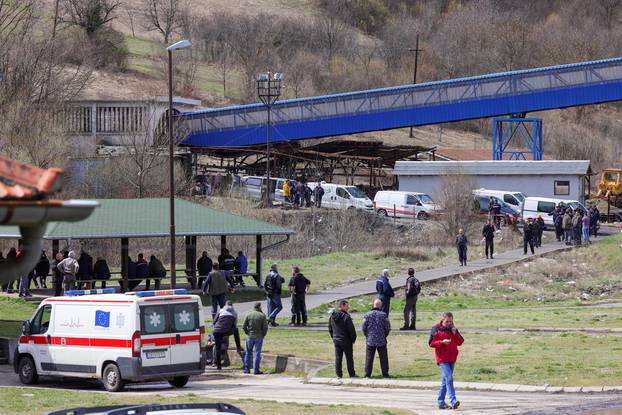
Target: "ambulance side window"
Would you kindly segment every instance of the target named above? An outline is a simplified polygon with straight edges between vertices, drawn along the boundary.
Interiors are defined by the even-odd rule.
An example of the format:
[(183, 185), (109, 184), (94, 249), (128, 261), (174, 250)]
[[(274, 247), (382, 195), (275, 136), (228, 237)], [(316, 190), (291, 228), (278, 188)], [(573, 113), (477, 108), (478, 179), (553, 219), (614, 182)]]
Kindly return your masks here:
[(194, 331), (199, 328), (199, 324), (198, 307), (196, 303), (186, 303), (180, 304), (171, 305), (171, 318), (173, 330), (175, 332), (181, 332)]
[(45, 334), (48, 330), (51, 318), (51, 314), (52, 306), (50, 305), (46, 305), (40, 309), (34, 318), (31, 323), (31, 334)]
[(141, 307), (140, 311), (141, 315), (141, 334), (159, 334), (167, 332), (168, 324), (167, 307), (164, 305), (155, 305), (153, 306), (149, 306)]

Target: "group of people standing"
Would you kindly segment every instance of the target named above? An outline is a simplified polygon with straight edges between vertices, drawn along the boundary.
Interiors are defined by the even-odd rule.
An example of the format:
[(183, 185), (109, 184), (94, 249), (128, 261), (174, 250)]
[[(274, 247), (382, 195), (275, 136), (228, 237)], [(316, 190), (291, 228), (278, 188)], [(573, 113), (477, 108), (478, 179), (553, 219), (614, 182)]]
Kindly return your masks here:
[[(306, 181), (297, 182), (297, 181), (287, 179), (283, 185), (283, 193), (285, 201), (296, 207), (310, 207), (314, 204), (316, 208), (320, 208), (325, 191), (322, 187), (319, 181), (314, 188), (309, 187)], [(311, 199), (313, 195), (313, 204)]]
[(580, 209), (573, 210), (571, 206), (566, 206), (561, 202), (552, 213), (556, 236), (557, 241), (561, 241), (566, 243), (566, 245), (578, 245), (591, 243), (590, 236), (597, 236), (599, 227), (600, 213), (596, 206), (591, 207), (585, 213)]

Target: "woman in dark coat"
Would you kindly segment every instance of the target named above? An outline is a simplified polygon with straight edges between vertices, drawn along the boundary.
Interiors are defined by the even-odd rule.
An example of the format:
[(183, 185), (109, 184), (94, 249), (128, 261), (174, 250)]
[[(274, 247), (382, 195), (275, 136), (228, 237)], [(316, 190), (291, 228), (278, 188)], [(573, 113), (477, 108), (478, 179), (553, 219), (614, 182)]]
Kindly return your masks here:
[(46, 281), (47, 276), (50, 270), (50, 262), (46, 255), (45, 250), (43, 250), (39, 261), (35, 269), (36, 276), (39, 280), (40, 284), (42, 288), (47, 288)]
[[(98, 257), (94, 265), (93, 272), (93, 279), (101, 281), (101, 289), (106, 288), (106, 280), (110, 279), (111, 275), (108, 265), (105, 259)], [(96, 282), (93, 283), (93, 288), (97, 288), (95, 287)]]

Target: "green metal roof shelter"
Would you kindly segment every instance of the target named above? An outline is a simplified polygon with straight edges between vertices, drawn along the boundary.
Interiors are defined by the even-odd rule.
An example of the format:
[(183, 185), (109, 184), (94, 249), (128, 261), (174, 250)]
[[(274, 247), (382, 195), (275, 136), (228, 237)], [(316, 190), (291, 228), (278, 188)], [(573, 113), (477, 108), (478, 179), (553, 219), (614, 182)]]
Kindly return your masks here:
[[(97, 200), (101, 205), (86, 219), (79, 222), (54, 222), (49, 224), (44, 239), (53, 241), (53, 251), (58, 252), (60, 240), (91, 239), (121, 239), (122, 274), (126, 288), (130, 238), (169, 237), (169, 199), (165, 198), (145, 199), (103, 199)], [(176, 235), (185, 238), (186, 246), (186, 272), (191, 279), (193, 289), (196, 285), (196, 237), (201, 236), (221, 236), (221, 249), (226, 247), (226, 236), (256, 236), (257, 276), (261, 277), (261, 254), (263, 250), (288, 241), (290, 236), (294, 231), (262, 221), (225, 212), (176, 198), (175, 204)], [(0, 226), (0, 238), (20, 239), (19, 228), (11, 226)], [(263, 235), (280, 235), (287, 238), (267, 247), (262, 246)]]

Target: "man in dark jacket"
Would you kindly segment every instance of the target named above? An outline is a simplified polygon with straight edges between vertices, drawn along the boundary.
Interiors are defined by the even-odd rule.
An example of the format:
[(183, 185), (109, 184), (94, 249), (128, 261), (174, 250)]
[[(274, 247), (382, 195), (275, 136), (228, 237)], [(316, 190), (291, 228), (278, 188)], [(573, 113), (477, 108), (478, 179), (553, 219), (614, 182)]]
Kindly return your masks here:
[(91, 285), (90, 279), (91, 281), (93, 278), (93, 258), (85, 251), (83, 249), (78, 260), (79, 269), (77, 275), (76, 273), (76, 278), (78, 282), (78, 288), (83, 288), (84, 285), (86, 289), (90, 289)]
[(600, 217), (600, 213), (597, 207), (598, 206), (593, 206), (590, 213), (590, 230), (591, 234), (595, 237), (597, 237), (598, 229), (598, 224)]
[(495, 226), (499, 229), (501, 222), (501, 205), (497, 199), (491, 196), (491, 200), (489, 208), (491, 214), (494, 221)]
[[(46, 255), (45, 250), (42, 250), (42, 253), (38, 263), (35, 269), (36, 276), (39, 280), (41, 288), (47, 288), (46, 281), (47, 276), (50, 270), (50, 263)], [(36, 279), (35, 284), (36, 286)]]
[(322, 199), (324, 195), (325, 192), (320, 183), (321, 182), (318, 182), (314, 190), (314, 195), (315, 207), (317, 208), (321, 208)]
[[(166, 277), (167, 272), (161, 261), (154, 255), (151, 255), (148, 267), (149, 272), (149, 276), (154, 279), (155, 290), (157, 290), (160, 288), (161, 280)], [(149, 278), (146, 282), (146, 290), (149, 290), (150, 286), (150, 282)]]
[(228, 281), (233, 281), (235, 258), (230, 254), (229, 249), (223, 248), (218, 258), (218, 261), (220, 268), (224, 273)]
[(293, 266), (293, 275), (288, 284), (292, 294), (291, 301), (292, 305), (291, 310), (292, 315), (291, 319), (290, 326), (297, 326), (301, 325), (306, 326), (307, 322), (306, 298), (306, 294), (311, 283), (301, 272), (299, 266)]
[(215, 354), (214, 358), (215, 364), (218, 370), (222, 370), (221, 361), (221, 353), (223, 340), (233, 334), (237, 351), (241, 358), (244, 359), (244, 351), (241, 346), (239, 331), (237, 327), (237, 313), (234, 309), (231, 301), (227, 301), (225, 306), (221, 309), (214, 319), (213, 328), (213, 334), (215, 341)]
[(459, 229), (459, 233), (456, 237), (456, 245), (458, 253), (460, 264), (462, 266), (467, 266), (467, 255), (468, 241), (463, 229)]
[(523, 241), (524, 255), (528, 254), (527, 253), (527, 247), (529, 244), (531, 254), (534, 254), (534, 241), (535, 225), (532, 218), (528, 218), (523, 227)]
[(197, 268), (199, 277), (198, 282), (198, 286), (202, 288), (205, 280), (209, 274), (212, 270), (213, 266), (213, 261), (208, 255), (206, 251), (203, 251), (201, 256), (197, 262)]
[(373, 309), (369, 312), (365, 314), (362, 326), (362, 331), (366, 338), (366, 347), (365, 378), (371, 377), (375, 352), (378, 351), (382, 375), (385, 379), (389, 377), (389, 367), (387, 347), (387, 337), (391, 329), (388, 317), (382, 310), (382, 300), (376, 299), (373, 304)]
[(485, 240), (485, 250), (486, 258), (494, 259), (494, 245), (495, 227), (492, 220), (489, 219), (484, 226), (482, 231), (482, 235)]
[[(101, 281), (101, 289), (106, 288), (106, 280), (111, 278), (109, 267), (105, 259), (98, 257), (94, 265), (93, 270), (93, 279)], [(96, 287), (94, 281), (93, 286), (94, 290)]]
[(400, 330), (416, 330), (416, 305), (418, 300), (418, 296), (421, 290), (421, 286), (419, 280), (414, 276), (415, 272), (414, 268), (408, 268), (408, 275), (404, 289), (405, 289), (405, 306), (403, 311), (404, 325)]
[[(428, 343), (430, 347), (435, 348), (435, 356), (437, 364), (441, 368), (442, 374), (441, 384), (438, 396), (438, 401), (439, 409), (447, 409), (451, 408), (456, 409), (459, 407), (460, 403), (456, 398), (453, 380), (453, 375), (455, 364), (459, 352), (457, 347), (463, 344), (464, 339), (453, 324), (453, 315), (450, 311), (443, 314), (443, 318), (440, 323), (432, 327)], [(447, 405), (445, 401), (445, 397), (448, 392), (452, 406)]]
[(563, 213), (562, 209), (560, 205), (558, 205), (555, 209), (552, 216), (553, 216), (553, 222), (555, 229), (556, 240), (559, 242), (562, 240), (563, 234), (563, 228), (562, 224), (563, 220)]
[(389, 315), (391, 298), (394, 297), (394, 292), (392, 287), (389, 281), (389, 269), (384, 269), (381, 275), (376, 282), (376, 290), (378, 298), (382, 303), (382, 311), (386, 313), (387, 317)]
[(343, 377), (342, 364), (343, 355), (345, 354), (348, 373), (351, 379), (356, 377), (353, 356), (353, 346), (356, 340), (357, 335), (351, 317), (348, 313), (349, 309), (349, 303), (344, 300), (340, 301), (338, 310), (334, 311), (330, 317), (328, 326), (330, 335), (333, 341), (335, 348), (335, 365), (336, 375), (339, 379)]
[(279, 326), (278, 325), (275, 320), (282, 309), (281, 293), (282, 295), (282, 286), (285, 282), (284, 278), (279, 274), (277, 264), (272, 264), (269, 272), (266, 277), (264, 287), (266, 292), (267, 298), (268, 324), (273, 327)]

